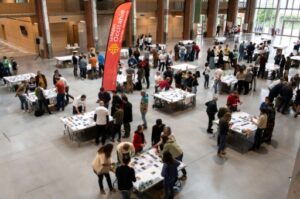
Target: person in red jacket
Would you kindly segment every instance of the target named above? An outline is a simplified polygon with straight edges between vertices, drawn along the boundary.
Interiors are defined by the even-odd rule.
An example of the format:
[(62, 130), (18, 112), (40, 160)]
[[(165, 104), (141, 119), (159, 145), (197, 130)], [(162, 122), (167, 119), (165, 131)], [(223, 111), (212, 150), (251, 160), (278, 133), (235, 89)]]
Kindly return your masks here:
[(199, 44), (198, 46), (194, 41), (193, 44), (193, 49), (195, 53), (195, 58), (197, 61), (199, 56), (200, 50)]
[(145, 135), (144, 137), (143, 129), (144, 131), (143, 125), (138, 125), (137, 130), (135, 132), (133, 139), (133, 145), (135, 149), (136, 153), (140, 152), (144, 149), (143, 148), (146, 144)]
[(233, 91), (227, 98), (227, 105), (231, 111), (232, 112), (238, 111), (238, 104), (242, 104), (242, 102), (240, 100), (239, 95), (237, 91)]

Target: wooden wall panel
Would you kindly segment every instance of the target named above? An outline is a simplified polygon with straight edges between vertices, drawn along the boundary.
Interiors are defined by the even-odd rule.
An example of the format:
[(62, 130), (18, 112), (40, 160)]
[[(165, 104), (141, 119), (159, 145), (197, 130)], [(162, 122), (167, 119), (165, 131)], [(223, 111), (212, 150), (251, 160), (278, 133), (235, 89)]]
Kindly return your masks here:
[[(150, 33), (151, 34), (154, 41), (156, 40), (157, 21), (157, 18), (143, 17), (139, 17), (141, 18), (137, 18), (137, 33), (140, 37), (141, 34), (146, 34)], [(135, 43), (137, 42), (135, 41), (134, 41)]]
[(51, 23), (50, 26), (51, 37), (52, 41), (52, 46), (54, 54), (56, 52), (64, 51), (66, 46), (67, 46), (67, 42), (68, 38), (67, 37), (68, 33), (67, 28), (67, 23)]
[[(20, 18), (16, 18), (12, 19), (4, 18), (0, 18), (0, 28), (3, 24), (5, 28), (6, 41), (11, 43), (24, 49), (29, 52), (34, 52), (36, 51), (36, 47), (35, 42), (36, 34), (34, 30), (34, 26), (31, 20), (31, 18), (27, 17), (24, 17)], [(25, 26), (28, 34), (27, 36), (22, 35), (20, 28), (20, 26)]]

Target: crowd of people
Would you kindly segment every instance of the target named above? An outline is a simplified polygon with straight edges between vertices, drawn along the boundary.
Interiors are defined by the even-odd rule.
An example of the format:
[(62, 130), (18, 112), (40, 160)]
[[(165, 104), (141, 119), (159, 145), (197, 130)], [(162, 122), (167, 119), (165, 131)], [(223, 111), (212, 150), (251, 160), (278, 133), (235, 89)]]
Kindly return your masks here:
[(2, 78), (4, 77), (13, 75), (17, 75), (18, 73), (18, 64), (14, 57), (9, 57), (3, 56), (2, 60), (0, 62), (0, 79), (4, 79), (3, 80), (5, 84), (5, 79)]

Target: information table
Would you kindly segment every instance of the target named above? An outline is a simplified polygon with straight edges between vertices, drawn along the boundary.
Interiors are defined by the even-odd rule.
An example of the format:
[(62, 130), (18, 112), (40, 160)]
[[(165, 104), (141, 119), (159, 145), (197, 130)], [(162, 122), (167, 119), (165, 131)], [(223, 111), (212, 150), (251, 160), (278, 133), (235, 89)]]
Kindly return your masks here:
[[(70, 140), (75, 141), (79, 144), (81, 143), (82, 139), (81, 133), (84, 133), (85, 131), (94, 127), (96, 127), (96, 122), (94, 121), (94, 117), (95, 111), (91, 111), (83, 114), (81, 114), (65, 117), (61, 117), (60, 119), (64, 124), (64, 134), (68, 133)], [(109, 117), (109, 121), (111, 122), (114, 120), (113, 119), (110, 115)]]
[(172, 65), (171, 68), (175, 70), (187, 71), (191, 70), (189, 71), (197, 71), (195, 70), (199, 67), (194, 65), (188, 64), (180, 64), (178, 65)]
[[(54, 103), (56, 101), (57, 91), (56, 93), (56, 88), (52, 88), (50, 89), (44, 90), (44, 94), (46, 99), (50, 101), (50, 103)], [(26, 99), (29, 104), (33, 107), (33, 104), (37, 102), (38, 99), (37, 98), (35, 94), (35, 92), (31, 92), (26, 95)]]
[(224, 44), (226, 40), (226, 37), (215, 37), (215, 44)]
[(66, 67), (69, 62), (72, 62), (72, 55), (67, 55), (69, 56), (61, 56), (55, 57), (56, 61), (56, 66), (59, 67)]
[(229, 75), (225, 75), (221, 77), (221, 90), (224, 92), (229, 93), (237, 82), (238, 82), (237, 78), (232, 74), (227, 74)]
[(191, 44), (195, 41), (191, 40), (182, 40), (178, 42), (181, 43), (184, 45)]
[(188, 92), (180, 89), (170, 89), (170, 90), (157, 93), (154, 94), (154, 103), (153, 107), (160, 108), (165, 108), (169, 109), (169, 111), (174, 110), (177, 108), (185, 108), (189, 105), (195, 105), (196, 101), (196, 95), (193, 93)]
[(14, 86), (19, 84), (23, 81), (29, 81), (31, 77), (35, 77), (36, 75), (33, 73), (25, 73), (27, 74), (22, 74), (13, 76), (9, 76), (3, 77), (6, 81), (6, 85), (9, 90), (12, 91), (14, 90)]
[[(244, 152), (249, 150), (251, 148), (253, 141), (254, 136), (257, 129), (257, 126), (250, 120), (254, 117), (249, 114), (244, 112), (233, 112), (231, 116), (231, 120), (230, 122), (232, 125), (230, 129), (231, 134), (228, 135), (229, 140), (228, 141), (229, 144), (234, 145), (242, 151)], [(219, 124), (219, 120), (215, 120), (214, 123), (218, 125)], [(254, 118), (254, 121), (257, 122), (257, 119)]]
[[(161, 176), (161, 172), (163, 167), (163, 163), (161, 159), (156, 153), (156, 149), (152, 148), (143, 153), (136, 156), (132, 158), (130, 165), (135, 171), (136, 177), (137, 177), (137, 181), (133, 183), (134, 189), (138, 191), (139, 192), (143, 192), (163, 181), (164, 178)], [(182, 170), (185, 166), (182, 162), (179, 166), (178, 171)]]

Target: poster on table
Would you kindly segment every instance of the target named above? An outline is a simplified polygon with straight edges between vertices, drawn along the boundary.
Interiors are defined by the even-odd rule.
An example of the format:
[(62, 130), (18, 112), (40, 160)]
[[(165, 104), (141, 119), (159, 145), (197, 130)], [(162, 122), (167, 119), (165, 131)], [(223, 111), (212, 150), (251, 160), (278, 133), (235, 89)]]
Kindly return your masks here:
[(131, 2), (127, 2), (119, 5), (115, 11), (110, 31), (106, 52), (104, 68), (104, 74), (103, 78), (102, 87), (107, 91), (111, 91), (116, 90), (118, 66), (120, 58), (120, 50), (121, 52), (123, 38), (127, 22), (128, 16), (129, 16), (132, 3)]

